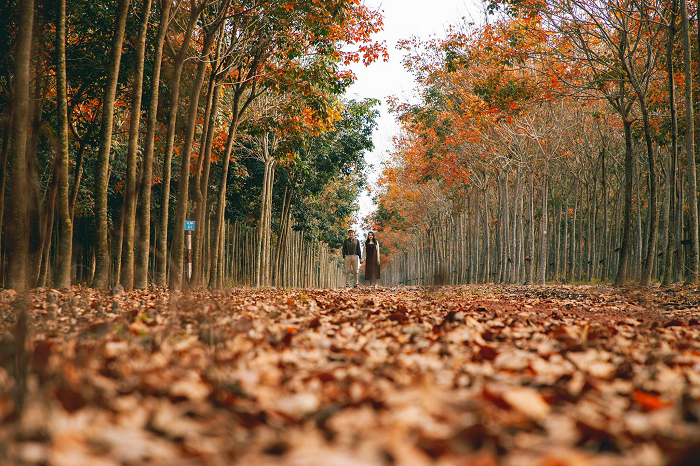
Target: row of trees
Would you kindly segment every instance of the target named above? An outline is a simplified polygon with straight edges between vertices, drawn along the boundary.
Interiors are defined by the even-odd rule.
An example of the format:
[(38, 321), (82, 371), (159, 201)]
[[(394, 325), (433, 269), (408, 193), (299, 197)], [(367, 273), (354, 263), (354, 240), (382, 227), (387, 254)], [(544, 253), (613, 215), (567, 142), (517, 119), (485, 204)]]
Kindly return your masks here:
[[(695, 5), (682, 1), (626, 1), (554, 0), (543, 2), (496, 0), (485, 3), (485, 25), (468, 25), (451, 30), (445, 39), (426, 42), (406, 41), (407, 65), (418, 79), (419, 103), (392, 103), (405, 132), (397, 139), (395, 155), (385, 168), (377, 197), (379, 208), (371, 220), (398, 253), (419, 240), (404, 241), (414, 229), (449, 231), (450, 216), (466, 215), (456, 233), (464, 239), (444, 238), (445, 245), (466, 241), (471, 258), (459, 266), (468, 268), (469, 281), (523, 282), (613, 280), (617, 285), (633, 280), (645, 285), (655, 278), (665, 283), (680, 280), (698, 282), (698, 220), (694, 117), (698, 41)], [(422, 247), (436, 248), (436, 237)]]
[(6, 287), (46, 286), (65, 287), (79, 279), (103, 288), (120, 282), (126, 289), (147, 287), (149, 282), (179, 290), (184, 280), (185, 219), (197, 221), (193, 241), (193, 284), (220, 286), (226, 220), (239, 220), (255, 226), (256, 286), (270, 285), (283, 266), (283, 257), (272, 257), (272, 243), (285, 252), (291, 226), (304, 231), (307, 239), (337, 245), (356, 208), (355, 198), (365, 182), (363, 152), (372, 148), (371, 134), (376, 116), (375, 101), (344, 101), (339, 97), (354, 77), (345, 67), (354, 62), (369, 63), (387, 54), (382, 44), (373, 42), (371, 35), (381, 29), (381, 16), (355, 0), (314, 1), (254, 0), (105, 0), (90, 2), (67, 0), (21, 0), (0, 4), (0, 27), (7, 32), (0, 40), (0, 99), (2, 150), (0, 157), (0, 223), (2, 227), (2, 277)]

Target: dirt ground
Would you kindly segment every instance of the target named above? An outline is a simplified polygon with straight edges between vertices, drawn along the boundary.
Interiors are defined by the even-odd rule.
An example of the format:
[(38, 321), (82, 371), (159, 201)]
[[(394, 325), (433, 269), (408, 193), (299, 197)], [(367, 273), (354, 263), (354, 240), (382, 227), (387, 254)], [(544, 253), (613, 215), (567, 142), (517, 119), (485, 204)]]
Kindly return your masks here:
[(318, 290), (238, 290), (172, 295), (165, 291), (104, 293), (78, 287), (69, 291), (37, 290), (28, 299), (30, 329), (24, 353), (14, 330), (22, 300), (9, 290), (0, 293), (0, 464), (97, 465), (396, 465), (700, 465), (700, 295), (690, 288), (630, 289), (599, 286), (465, 286), (432, 288), (403, 287)]

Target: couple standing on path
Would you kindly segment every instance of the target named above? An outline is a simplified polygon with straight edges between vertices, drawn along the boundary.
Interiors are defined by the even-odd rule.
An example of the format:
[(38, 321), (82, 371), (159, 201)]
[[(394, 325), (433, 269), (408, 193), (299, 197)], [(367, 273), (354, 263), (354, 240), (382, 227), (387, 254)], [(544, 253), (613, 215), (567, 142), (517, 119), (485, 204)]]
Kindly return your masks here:
[[(354, 230), (348, 229), (348, 237), (344, 240), (342, 248), (342, 254), (345, 261), (346, 271), (346, 286), (350, 287), (350, 281), (351, 275), (354, 275), (354, 286), (358, 287), (358, 281), (359, 265), (362, 260), (362, 248), (359, 240), (355, 236)], [(369, 232), (365, 244), (366, 267), (365, 268), (365, 279), (376, 287), (376, 283), (380, 276), (380, 259), (379, 244), (373, 232)]]

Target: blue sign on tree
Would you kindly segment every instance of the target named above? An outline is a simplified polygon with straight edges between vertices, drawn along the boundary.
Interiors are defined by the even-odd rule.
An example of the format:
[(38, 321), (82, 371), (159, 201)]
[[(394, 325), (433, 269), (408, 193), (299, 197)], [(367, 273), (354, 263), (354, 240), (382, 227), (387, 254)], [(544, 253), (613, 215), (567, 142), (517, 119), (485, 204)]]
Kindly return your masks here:
[(195, 229), (195, 221), (185, 221), (185, 231), (194, 231)]

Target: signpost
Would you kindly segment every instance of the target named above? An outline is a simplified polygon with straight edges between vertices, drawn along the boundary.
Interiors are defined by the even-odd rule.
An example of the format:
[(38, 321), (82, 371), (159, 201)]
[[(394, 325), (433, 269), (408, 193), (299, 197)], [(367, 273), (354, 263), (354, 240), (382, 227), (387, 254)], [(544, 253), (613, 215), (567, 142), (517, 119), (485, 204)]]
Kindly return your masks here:
[(191, 279), (192, 275), (192, 233), (195, 229), (195, 221), (185, 221), (186, 248), (186, 255), (187, 267), (188, 275), (187, 273), (188, 283)]

